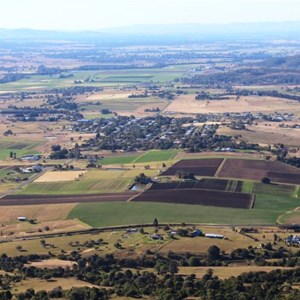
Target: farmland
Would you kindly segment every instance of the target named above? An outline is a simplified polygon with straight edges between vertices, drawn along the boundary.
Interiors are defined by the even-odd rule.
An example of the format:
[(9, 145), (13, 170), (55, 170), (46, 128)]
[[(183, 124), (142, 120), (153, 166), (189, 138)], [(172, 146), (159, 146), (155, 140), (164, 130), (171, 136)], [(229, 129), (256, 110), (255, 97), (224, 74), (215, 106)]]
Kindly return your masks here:
[(236, 178), (256, 180), (260, 180), (264, 177), (270, 177), (271, 181), (286, 183), (295, 184), (300, 184), (300, 171), (296, 168), (277, 162), (257, 160), (255, 161), (248, 160), (230, 159), (226, 159), (226, 160), (221, 170), (218, 175), (219, 177), (228, 178)]
[(147, 191), (136, 197), (131, 201), (152, 202), (157, 202), (178, 204), (178, 203), (199, 205), (214, 206), (222, 207), (243, 208), (251, 208), (253, 200), (252, 195), (248, 194), (215, 191), (211, 190), (205, 190), (189, 188), (190, 189), (168, 189), (156, 191)]
[(236, 97), (232, 97), (227, 100), (217, 101), (219, 100), (202, 101), (196, 100), (193, 95), (188, 95), (179, 97), (168, 106), (165, 111), (177, 113), (182, 113), (182, 112), (194, 114), (199, 113), (215, 113), (238, 112), (269, 112), (269, 113), (277, 111), (291, 112), (300, 111), (300, 106), (298, 102), (282, 99), (273, 98), (269, 97), (240, 97), (237, 101)]
[(41, 144), (37, 142), (30, 142), (20, 141), (20, 142), (8, 139), (4, 140), (1, 140), (0, 145), (1, 150), (0, 151), (0, 160), (4, 160), (9, 158), (10, 156), (10, 152), (15, 152), (18, 158), (24, 155), (34, 154), (37, 154), (38, 152), (36, 149), (36, 147)]
[(54, 182), (71, 181), (78, 180), (80, 177), (84, 175), (85, 171), (78, 171), (58, 172), (51, 172), (49, 171), (38, 178), (33, 182), (40, 183)]
[[(299, 38), (294, 31), (284, 35), (286, 24), (272, 34), (252, 34), (245, 40), (245, 34), (229, 36), (230, 30), (222, 38), (193, 29), (190, 35), (179, 29), (173, 37), (157, 29), (159, 36), (125, 34), (110, 32), (67, 33), (19, 30), (0, 30), (0, 246), (0, 299), (195, 299), (299, 299), (299, 250), (300, 198), (300, 72)], [(31, 159), (20, 158), (30, 154), (40, 154)]]
[(170, 175), (174, 175), (179, 171), (183, 171), (192, 173), (197, 176), (214, 176), (217, 171), (223, 160), (224, 159), (209, 159), (195, 160), (191, 159), (189, 160), (182, 160), (173, 165), (173, 166), (163, 173), (162, 175), (166, 176)]

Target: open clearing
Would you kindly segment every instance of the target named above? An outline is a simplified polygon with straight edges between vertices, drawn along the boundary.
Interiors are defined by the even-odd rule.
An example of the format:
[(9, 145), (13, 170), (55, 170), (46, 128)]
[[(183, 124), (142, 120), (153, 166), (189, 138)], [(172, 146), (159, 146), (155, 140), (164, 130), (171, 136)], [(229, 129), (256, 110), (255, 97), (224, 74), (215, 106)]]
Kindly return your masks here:
[(77, 179), (81, 176), (87, 172), (85, 171), (49, 171), (44, 174), (36, 179), (34, 182), (54, 182), (69, 181), (73, 181)]
[(237, 112), (273, 112), (277, 111), (284, 112), (293, 112), (300, 111), (300, 103), (296, 101), (289, 100), (269, 97), (264, 97), (252, 96), (242, 97), (236, 102), (236, 97), (232, 97), (232, 99), (226, 100), (196, 100), (194, 95), (184, 95), (176, 98), (163, 112), (188, 113), (214, 113)]
[[(73, 209), (69, 215), (69, 218), (77, 218), (93, 227), (133, 224), (141, 224), (152, 223), (155, 217), (161, 222), (171, 223), (184, 222), (223, 224), (274, 224), (276, 220), (284, 211), (280, 210), (250, 209), (244, 209), (217, 207), (197, 205), (171, 204), (151, 202), (152, 203), (131, 201), (125, 202), (81, 203)], [(289, 200), (293, 201), (294, 199)]]
[(60, 286), (65, 290), (71, 289), (73, 287), (98, 287), (87, 282), (83, 281), (73, 278), (60, 278), (58, 279), (45, 280), (39, 279), (31, 279), (23, 280), (20, 282), (15, 284), (12, 289), (12, 292), (15, 293), (25, 292), (28, 289), (34, 288), (37, 291), (41, 290), (50, 291), (51, 291), (55, 288), (59, 286)]
[(74, 262), (66, 260), (64, 260), (53, 258), (54, 259), (49, 259), (45, 260), (37, 261), (29, 263), (30, 266), (33, 266), (39, 268), (46, 268), (50, 269), (60, 267), (65, 268), (70, 267), (71, 269), (74, 264)]
[[(31, 224), (28, 222), (20, 222), (16, 224), (11, 224), (5, 225), (1, 227), (1, 234), (2, 232), (1, 240), (5, 241), (6, 240), (10, 240), (13, 238), (20, 237), (25, 238), (32, 235), (42, 235), (52, 233), (70, 232), (78, 230), (83, 230), (88, 228), (88, 226), (80, 221), (76, 219), (66, 220), (42, 221), (38, 220), (36, 224)], [(44, 229), (47, 228), (47, 230)]]
[(184, 275), (186, 275), (195, 274), (197, 278), (201, 279), (207, 272), (209, 270), (213, 270), (213, 276), (217, 276), (221, 279), (225, 279), (229, 278), (233, 275), (235, 277), (247, 272), (269, 272), (280, 269), (286, 270), (293, 269), (291, 268), (285, 267), (280, 267), (258, 266), (238, 266), (236, 267), (230, 266), (226, 267), (180, 267), (178, 273)]
[(247, 130), (234, 130), (230, 128), (226, 127), (222, 127), (222, 126), (218, 129), (217, 134), (221, 135), (236, 136), (242, 136), (239, 139), (243, 140), (250, 143), (257, 143), (261, 145), (265, 145), (282, 143), (287, 146), (293, 146), (300, 147), (300, 129), (286, 128), (279, 127), (279, 123), (266, 123), (264, 122), (257, 125), (247, 126)]
[[(22, 206), (24, 205), (18, 206), (2, 206), (0, 210), (0, 218), (1, 222), (6, 224), (9, 223), (16, 223), (19, 216), (25, 216), (29, 219), (36, 219), (39, 221), (62, 220), (66, 218), (71, 210), (77, 205), (75, 204), (55, 204), (51, 205), (38, 205)], [(2, 199), (0, 199), (1, 204)], [(23, 223), (18, 223), (21, 224)]]

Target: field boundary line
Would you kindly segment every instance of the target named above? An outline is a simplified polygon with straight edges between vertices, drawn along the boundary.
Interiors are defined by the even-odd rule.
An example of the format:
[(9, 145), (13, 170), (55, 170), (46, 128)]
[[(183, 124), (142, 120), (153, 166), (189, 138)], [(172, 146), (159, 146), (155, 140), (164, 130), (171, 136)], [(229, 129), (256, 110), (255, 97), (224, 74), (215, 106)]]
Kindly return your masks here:
[(148, 153), (148, 151), (146, 151), (146, 152), (140, 155), (134, 159), (131, 163), (131, 164), (136, 163), (137, 160), (142, 157)]
[(127, 200), (126, 201), (126, 202), (130, 202), (134, 200), (134, 199), (142, 194), (142, 193), (143, 192), (139, 193), (131, 197)]
[(296, 198), (300, 198), (298, 196), (298, 194), (300, 191), (300, 186), (298, 186), (300, 185), (296, 186), (295, 190), (292, 196), (292, 197)]
[(222, 161), (214, 175), (214, 177), (218, 178), (219, 176), (219, 174), (223, 168), (224, 165), (227, 160), (227, 158), (224, 158), (223, 161)]

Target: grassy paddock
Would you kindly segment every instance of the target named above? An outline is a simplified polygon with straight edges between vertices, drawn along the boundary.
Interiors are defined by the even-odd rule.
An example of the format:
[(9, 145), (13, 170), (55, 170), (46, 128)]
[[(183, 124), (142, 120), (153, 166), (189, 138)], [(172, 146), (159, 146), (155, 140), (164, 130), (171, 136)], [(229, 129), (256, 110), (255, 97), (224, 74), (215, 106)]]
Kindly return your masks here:
[(80, 204), (73, 209), (67, 218), (77, 218), (86, 223), (94, 227), (109, 226), (118, 225), (152, 223), (155, 217), (161, 222), (185, 222), (204, 223), (227, 224), (268, 224), (275, 223), (276, 218), (283, 212), (273, 211), (268, 211), (255, 209), (251, 210), (213, 207), (208, 206), (192, 205), (152, 203), (146, 203), (128, 202), (124, 203), (117, 202), (113, 203), (84, 203)]
[(152, 150), (148, 151), (144, 154), (140, 156), (133, 161), (133, 163), (140, 163), (151, 162), (162, 161), (166, 161), (170, 160), (176, 156), (179, 151), (177, 150)]

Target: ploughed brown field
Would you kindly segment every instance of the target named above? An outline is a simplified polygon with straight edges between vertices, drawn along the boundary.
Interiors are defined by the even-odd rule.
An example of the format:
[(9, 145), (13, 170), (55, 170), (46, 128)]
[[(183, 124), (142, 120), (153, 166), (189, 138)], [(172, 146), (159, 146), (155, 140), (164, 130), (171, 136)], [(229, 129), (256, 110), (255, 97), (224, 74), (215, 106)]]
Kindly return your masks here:
[(55, 195), (51, 196), (39, 195), (10, 195), (3, 197), (0, 201), (0, 206), (21, 205), (48, 204), (63, 203), (72, 203), (95, 202), (99, 202), (122, 201), (126, 201), (130, 198), (137, 194), (133, 192), (123, 192), (121, 193), (99, 194), (75, 195)]
[(247, 179), (256, 180), (260, 181), (263, 177), (269, 177), (271, 181), (276, 182), (286, 183), (293, 184), (300, 184), (300, 171), (293, 167), (279, 162), (272, 161), (254, 160), (232, 159), (227, 159), (223, 165), (221, 170), (218, 175), (218, 177), (228, 178), (232, 178)]
[(212, 206), (225, 207), (250, 209), (253, 205), (254, 196), (251, 194), (228, 192), (223, 191), (205, 190), (198, 189), (192, 188), (184, 188), (182, 189), (176, 189), (154, 190), (149, 190), (135, 197), (132, 201), (149, 202), (175, 203)]
[(164, 183), (153, 183), (149, 190), (155, 190), (178, 189), (204, 189), (222, 191), (241, 192), (242, 190), (243, 182), (239, 180), (235, 186), (236, 187), (231, 188), (232, 186), (232, 180), (218, 179), (203, 178), (202, 180), (196, 181), (185, 182), (181, 181)]
[(211, 159), (196, 159), (182, 160), (176, 163), (171, 167), (161, 174), (161, 175), (166, 176), (171, 176), (176, 175), (177, 171), (182, 171), (192, 173), (196, 176), (214, 176), (217, 171), (223, 160), (222, 158), (215, 158)]

